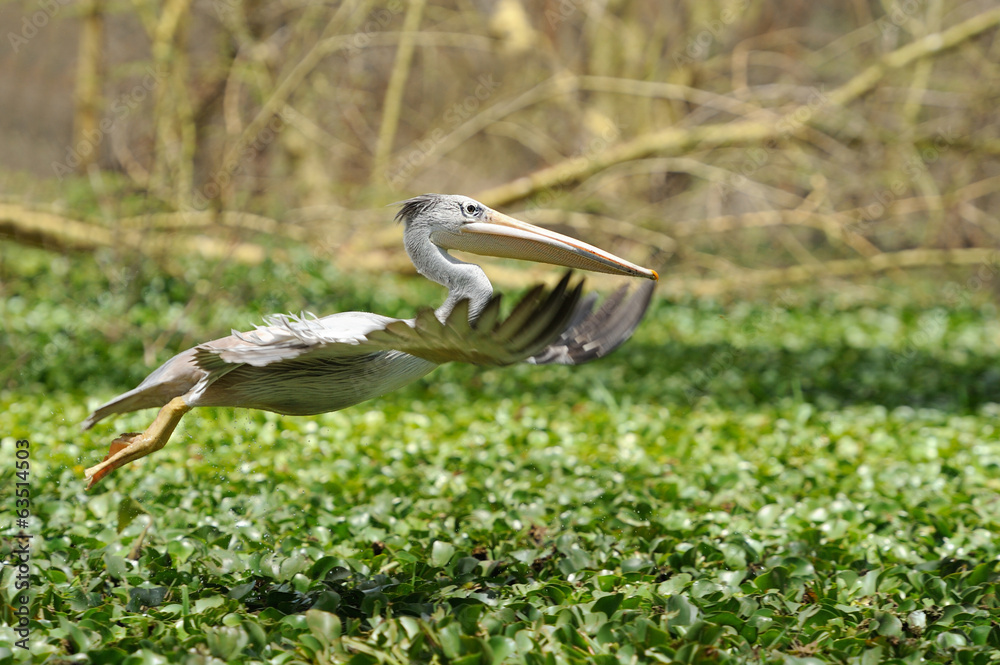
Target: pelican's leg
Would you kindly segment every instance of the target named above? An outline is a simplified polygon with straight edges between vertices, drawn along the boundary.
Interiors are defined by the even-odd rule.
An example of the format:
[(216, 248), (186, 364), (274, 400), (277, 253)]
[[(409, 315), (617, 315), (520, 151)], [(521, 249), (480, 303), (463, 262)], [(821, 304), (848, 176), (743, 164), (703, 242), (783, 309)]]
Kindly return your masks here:
[(152, 424), (142, 433), (123, 434), (111, 444), (108, 454), (102, 462), (85, 470), (85, 476), (89, 479), (88, 490), (105, 476), (114, 470), (160, 449), (164, 446), (180, 420), (192, 407), (185, 402), (183, 397), (176, 397), (162, 407)]

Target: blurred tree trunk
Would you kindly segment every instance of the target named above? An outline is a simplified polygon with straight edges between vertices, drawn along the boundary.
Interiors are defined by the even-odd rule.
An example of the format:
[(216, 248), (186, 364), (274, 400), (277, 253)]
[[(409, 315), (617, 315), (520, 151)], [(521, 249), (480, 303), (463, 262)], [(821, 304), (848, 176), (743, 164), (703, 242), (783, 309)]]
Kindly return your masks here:
[(78, 63), (76, 80), (73, 143), (79, 162), (78, 169), (83, 173), (97, 159), (100, 144), (99, 115), (101, 97), (102, 47), (104, 23), (101, 0), (87, 0), (83, 13), (78, 56)]
[(371, 177), (371, 183), (380, 182), (386, 171), (399, 123), (405, 85), (408, 78), (413, 57), (415, 36), (419, 28), (425, 5), (425, 0), (410, 0), (405, 17), (395, 62), (390, 78), (383, 103), (383, 114), (375, 152)]
[(153, 62), (156, 72), (167, 72), (163, 80), (157, 80), (155, 96), (156, 138), (156, 153), (150, 187), (177, 209), (185, 209), (191, 204), (193, 181), (193, 165), (196, 135), (189, 89), (187, 85), (188, 65), (187, 46), (190, 0), (169, 0), (155, 19), (148, 21), (147, 29), (150, 33)]

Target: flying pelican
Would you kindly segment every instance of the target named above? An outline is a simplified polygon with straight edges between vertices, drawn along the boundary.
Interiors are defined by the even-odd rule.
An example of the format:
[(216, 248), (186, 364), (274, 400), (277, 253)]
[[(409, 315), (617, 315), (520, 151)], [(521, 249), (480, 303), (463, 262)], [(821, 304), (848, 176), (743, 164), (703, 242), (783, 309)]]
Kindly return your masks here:
[[(107, 416), (152, 407), (162, 407), (151, 425), (143, 433), (126, 433), (114, 440), (104, 461), (85, 470), (89, 488), (112, 471), (162, 448), (185, 413), (198, 406), (248, 407), (290, 415), (311, 415), (343, 409), (399, 388), (423, 376), (441, 364), (452, 361), (498, 366), (524, 362), (538, 364), (580, 364), (608, 354), (629, 338), (648, 307), (657, 273), (581, 241), (511, 218), (465, 196), (426, 194), (404, 201), (395, 219), (403, 223), (405, 249), (420, 274), (450, 289), (446, 301), (437, 310), (422, 309), (414, 319), (402, 320), (365, 312), (344, 312), (323, 317), (279, 315), (265, 317), (265, 325), (199, 345), (170, 358), (135, 388), (98, 407), (81, 425), (86, 430)], [(622, 287), (593, 312), (594, 297), (581, 298), (582, 280), (571, 287), (571, 271), (551, 290), (538, 285), (526, 294), (506, 319), (500, 320), (499, 299), (481, 267), (451, 257), (449, 249), (490, 256), (522, 259), (599, 272), (651, 279), (626, 299), (627, 287)]]

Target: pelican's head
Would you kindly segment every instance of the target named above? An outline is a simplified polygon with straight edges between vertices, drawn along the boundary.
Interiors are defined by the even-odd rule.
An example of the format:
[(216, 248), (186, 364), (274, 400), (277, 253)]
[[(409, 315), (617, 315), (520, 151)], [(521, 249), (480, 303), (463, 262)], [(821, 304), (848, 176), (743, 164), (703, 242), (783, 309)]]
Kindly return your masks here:
[(657, 280), (659, 275), (653, 270), (639, 266), (598, 248), (570, 237), (523, 222), (498, 212), (471, 198), (459, 195), (425, 194), (402, 202), (402, 207), (395, 217), (404, 223), (407, 233), (418, 233), (442, 249), (464, 251), (487, 256), (534, 261), (597, 272), (640, 277)]

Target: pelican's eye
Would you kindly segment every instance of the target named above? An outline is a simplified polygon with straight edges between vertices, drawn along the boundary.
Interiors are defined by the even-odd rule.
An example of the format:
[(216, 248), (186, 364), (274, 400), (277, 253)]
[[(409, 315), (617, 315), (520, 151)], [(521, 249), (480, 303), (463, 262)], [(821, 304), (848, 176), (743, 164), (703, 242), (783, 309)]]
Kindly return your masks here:
[(467, 216), (472, 217), (478, 217), (482, 212), (482, 206), (476, 203), (468, 202), (462, 206), (463, 211)]

